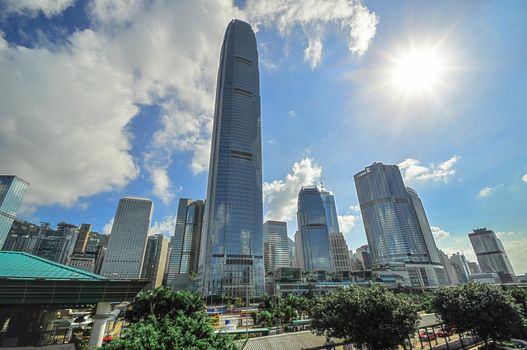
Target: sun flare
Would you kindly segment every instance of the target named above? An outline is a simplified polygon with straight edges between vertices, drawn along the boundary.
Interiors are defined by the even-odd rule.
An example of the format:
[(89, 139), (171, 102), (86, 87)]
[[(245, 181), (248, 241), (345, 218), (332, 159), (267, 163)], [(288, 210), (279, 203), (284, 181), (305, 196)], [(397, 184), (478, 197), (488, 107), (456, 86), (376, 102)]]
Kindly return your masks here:
[(412, 49), (393, 58), (393, 66), (390, 72), (390, 76), (391, 84), (399, 91), (408, 95), (418, 93), (434, 93), (436, 88), (441, 84), (446, 68), (446, 62), (439, 52), (433, 49), (424, 48), (422, 49)]

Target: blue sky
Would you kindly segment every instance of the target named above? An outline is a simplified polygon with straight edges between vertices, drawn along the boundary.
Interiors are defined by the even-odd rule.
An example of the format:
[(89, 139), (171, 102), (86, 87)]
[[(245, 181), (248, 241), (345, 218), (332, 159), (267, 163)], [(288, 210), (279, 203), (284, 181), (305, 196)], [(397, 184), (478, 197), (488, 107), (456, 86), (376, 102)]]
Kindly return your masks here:
[[(0, 4), (0, 115), (0, 173), (15, 173), (32, 183), (19, 217), (31, 221), (90, 223), (101, 232), (113, 217), (119, 198), (128, 195), (145, 196), (155, 201), (153, 232), (171, 233), (179, 196), (201, 199), (205, 197), (210, 130), (219, 51), (223, 32), (230, 18), (244, 18), (256, 27), (260, 56), (265, 211), (268, 218), (287, 220), (290, 236), (294, 235), (297, 187), (321, 181), (335, 194), (341, 225), (351, 250), (366, 242), (352, 176), (374, 161), (400, 165), (407, 184), (419, 192), (440, 247), (449, 253), (461, 251), (474, 260), (466, 234), (475, 228), (485, 226), (499, 232), (517, 273), (527, 273), (527, 263), (522, 255), (527, 249), (527, 176), (527, 117), (527, 91), (524, 86), (527, 76), (527, 28), (524, 24), (527, 3), (519, 1), (406, 1), (366, 2), (350, 1), (327, 2), (318, 0), (310, 8), (293, 2), (283, 9), (275, 2), (153, 1), (58, 1), (39, 4), (26, 0)], [(413, 49), (433, 48), (443, 67), (436, 83), (425, 92), (402, 93), (390, 80), (395, 64)]]

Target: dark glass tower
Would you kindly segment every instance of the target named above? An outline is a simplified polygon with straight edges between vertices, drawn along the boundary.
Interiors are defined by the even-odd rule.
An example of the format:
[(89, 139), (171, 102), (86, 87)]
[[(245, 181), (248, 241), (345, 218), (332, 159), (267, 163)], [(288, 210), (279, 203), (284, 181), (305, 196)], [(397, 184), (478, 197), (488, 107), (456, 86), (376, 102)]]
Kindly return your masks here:
[(221, 53), (218, 75), (207, 195), (202, 242), (199, 273), (205, 295), (246, 297), (260, 295), (264, 288), (262, 191), (261, 132), (258, 55), (255, 35), (250, 25), (238, 20), (233, 20), (229, 24), (225, 33)]

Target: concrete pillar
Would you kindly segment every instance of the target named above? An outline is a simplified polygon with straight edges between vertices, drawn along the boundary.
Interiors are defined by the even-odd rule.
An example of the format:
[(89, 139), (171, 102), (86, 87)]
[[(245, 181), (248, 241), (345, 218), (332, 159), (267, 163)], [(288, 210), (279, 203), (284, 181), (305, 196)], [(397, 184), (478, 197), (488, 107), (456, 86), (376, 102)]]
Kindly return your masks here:
[(106, 323), (110, 315), (111, 309), (111, 304), (108, 302), (99, 302), (96, 307), (96, 311), (94, 316), (92, 317), (93, 321), (93, 325), (91, 330), (91, 334), (88, 346), (88, 349), (93, 349), (102, 345), (102, 341), (104, 336), (106, 327)]

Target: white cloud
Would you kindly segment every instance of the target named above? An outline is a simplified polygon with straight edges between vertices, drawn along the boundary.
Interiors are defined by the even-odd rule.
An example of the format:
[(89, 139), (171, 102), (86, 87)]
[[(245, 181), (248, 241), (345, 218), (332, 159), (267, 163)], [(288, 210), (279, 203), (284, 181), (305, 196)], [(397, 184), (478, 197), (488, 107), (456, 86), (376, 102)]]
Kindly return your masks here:
[(168, 215), (170, 216), (165, 216), (162, 221), (158, 222), (159, 221), (155, 221), (153, 225), (150, 227), (149, 231), (149, 235), (160, 234), (162, 234), (166, 236), (170, 236), (174, 234), (175, 227), (176, 221), (176, 216), (174, 215)]
[(503, 187), (503, 184), (501, 184), (494, 187), (485, 187), (480, 190), (478, 194), (479, 197), (481, 198), (485, 198), (490, 196), (494, 194), (499, 188)]
[(498, 238), (502, 239), (506, 239), (515, 235), (515, 233), (513, 232), (496, 232), (496, 234), (498, 237)]
[(102, 233), (108, 235), (110, 234), (113, 226), (114, 219), (113, 217), (110, 221), (103, 226)]
[(434, 239), (437, 241), (441, 240), (450, 236), (450, 233), (447, 231), (440, 229), (442, 228), (431, 226), (431, 229)]
[(31, 183), (25, 201), (27, 205), (56, 204), (72, 206), (81, 196), (85, 197), (101, 192), (123, 187), (138, 175), (138, 169), (129, 153), (131, 137), (125, 128), (137, 111), (130, 88), (133, 84), (129, 75), (115, 68), (109, 61), (105, 54), (106, 41), (91, 30), (85, 30), (70, 37), (66, 47), (51, 51), (45, 48), (30, 49), (8, 45), (4, 39), (0, 38), (0, 157), (0, 173), (15, 173)]
[(419, 160), (413, 159), (408, 159), (398, 164), (405, 181), (420, 181), (425, 182), (430, 181), (447, 183), (456, 173), (455, 164), (462, 158), (454, 154), (454, 156), (447, 160), (438, 164), (433, 163), (428, 166), (423, 166)]
[(351, 214), (347, 214), (349, 215), (338, 215), (339, 228), (344, 235), (350, 234), (357, 223), (359, 219), (359, 217), (355, 215)]
[[(283, 37), (292, 38), (293, 27), (299, 29), (308, 38), (321, 37), (328, 24), (349, 32), (348, 44), (351, 52), (360, 55), (366, 50), (375, 33), (377, 16), (369, 11), (358, 1), (349, 0), (329, 1), (316, 0), (308, 7), (304, 2), (248, 1), (242, 10), (229, 1), (109, 0), (93, 0), (87, 6), (92, 27), (66, 37), (64, 45), (49, 49), (44, 46), (33, 48), (17, 47), (0, 38), (0, 160), (0, 172), (15, 173), (32, 183), (25, 199), (28, 205), (57, 204), (71, 206), (83, 197), (124, 187), (139, 175), (137, 160), (142, 161), (153, 185), (153, 192), (166, 202), (173, 198), (170, 169), (172, 156), (177, 152), (190, 152), (193, 156), (187, 167), (195, 174), (205, 171), (208, 167), (215, 86), (219, 52), (225, 27), (231, 18), (247, 18), (255, 25), (277, 28)], [(148, 147), (139, 159), (134, 159), (130, 153), (130, 141), (132, 136), (127, 128), (140, 109), (136, 106), (154, 104), (161, 106), (160, 127), (154, 134)], [(11, 11), (32, 15), (40, 10), (47, 16), (57, 15), (74, 1), (11, 1), (3, 6)], [(314, 49), (313, 58), (323, 54)]]
[(467, 246), (460, 247), (454, 246), (456, 247), (439, 247), (439, 249), (449, 256), (450, 256), (456, 253), (460, 253), (465, 256), (465, 258), (469, 261), (477, 261), (476, 256), (472, 248)]
[(293, 165), (291, 173), (287, 174), (284, 180), (276, 180), (269, 183), (264, 183), (263, 186), (264, 201), (268, 210), (265, 216), (266, 219), (279, 220), (288, 220), (294, 217), (297, 209), (297, 204), (298, 194), (302, 186), (313, 185), (320, 179), (322, 168), (313, 162), (311, 158), (306, 157)]
[(522, 179), (523, 182), (527, 183), (527, 174), (526, 174), (524, 175), (523, 175), (521, 179)]
[(288, 113), (288, 117), (290, 118), (294, 118), (298, 115), (297, 114), (294, 110), (290, 110)]
[(0, 5), (0, 9), (4, 8), (5, 13), (10, 14), (26, 15), (32, 17), (36, 17), (41, 12), (47, 17), (51, 17), (60, 14), (67, 8), (73, 5), (74, 0), (3, 0), (3, 4)]
[(505, 249), (513, 267), (515, 274), (522, 274), (527, 273), (527, 259), (525, 259), (525, 252), (527, 252), (527, 238), (521, 238), (503, 242)]
[(312, 69), (320, 63), (322, 56), (322, 41), (324, 28), (332, 24), (334, 28), (339, 28), (348, 35), (348, 48), (353, 54), (361, 55), (367, 50), (375, 34), (378, 21), (377, 15), (371, 12), (358, 0), (335, 0), (331, 1), (325, 0), (295, 1), (272, 0), (266, 1), (248, 0), (244, 11), (248, 19), (256, 26), (277, 27), (281, 35), (285, 37), (290, 35), (294, 28), (300, 28), (303, 32), (307, 39), (308, 45), (304, 52), (306, 61), (310, 62)]

